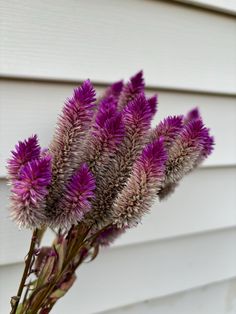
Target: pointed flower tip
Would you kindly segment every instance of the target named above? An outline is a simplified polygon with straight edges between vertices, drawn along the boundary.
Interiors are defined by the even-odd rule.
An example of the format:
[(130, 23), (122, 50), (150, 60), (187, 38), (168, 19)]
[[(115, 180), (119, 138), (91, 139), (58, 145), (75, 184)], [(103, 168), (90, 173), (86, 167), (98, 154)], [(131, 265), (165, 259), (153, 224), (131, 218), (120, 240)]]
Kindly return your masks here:
[(145, 94), (141, 94), (137, 96), (136, 96), (134, 100), (130, 101), (127, 106), (123, 109), (123, 114), (124, 120), (128, 123), (139, 123), (139, 121), (148, 127), (150, 126), (150, 124), (152, 117), (152, 112), (150, 107), (144, 95)]
[(199, 111), (198, 107), (196, 107), (194, 108), (187, 113), (185, 120), (185, 122), (187, 122), (198, 119), (201, 119), (200, 111)]
[(15, 204), (18, 208), (22, 206), (35, 206), (41, 202), (48, 193), (47, 188), (51, 181), (52, 174), (51, 173), (51, 159), (49, 155), (43, 158), (38, 160), (33, 160), (26, 163), (22, 168), (19, 175), (19, 179), (14, 181), (12, 191), (14, 194)]
[(96, 123), (95, 128), (99, 127), (103, 129), (104, 125), (108, 119), (112, 118), (117, 112), (117, 103), (113, 97), (111, 96), (108, 97), (101, 101), (96, 117), (95, 122)]
[(74, 174), (67, 185), (64, 195), (58, 205), (58, 212), (52, 224), (58, 225), (63, 227), (68, 228), (73, 224), (76, 224), (83, 219), (84, 215), (90, 211), (91, 207), (91, 201), (94, 197), (94, 191), (96, 186), (94, 177), (89, 168), (87, 164), (83, 164)]
[(32, 135), (32, 136), (22, 142), (23, 141), (19, 141), (17, 145), (15, 146), (15, 150), (12, 151), (12, 157), (8, 160), (7, 165), (7, 167), (10, 178), (15, 179), (16, 179), (21, 168), (24, 164), (31, 160), (39, 158), (41, 149), (40, 148), (37, 135)]
[(143, 71), (142, 70), (140, 71), (136, 74), (130, 78), (130, 83), (131, 81), (132, 86), (135, 90), (137, 89), (141, 91), (143, 90), (145, 86), (143, 74)]
[(121, 81), (118, 81), (112, 84), (111, 87), (112, 94), (115, 96), (119, 95), (121, 93), (123, 86), (124, 85), (123, 80), (119, 80)]
[(96, 100), (95, 95), (96, 97), (96, 93), (94, 88), (90, 80), (85, 80), (79, 88), (74, 89), (74, 96), (73, 96), (76, 101), (81, 103), (85, 105), (87, 104), (91, 104)]
[(167, 154), (164, 148), (164, 139), (165, 138), (161, 137), (160, 138), (149, 144), (144, 148), (142, 155), (143, 158), (148, 159), (153, 159), (151, 158), (157, 159), (161, 162), (164, 163), (167, 159)]

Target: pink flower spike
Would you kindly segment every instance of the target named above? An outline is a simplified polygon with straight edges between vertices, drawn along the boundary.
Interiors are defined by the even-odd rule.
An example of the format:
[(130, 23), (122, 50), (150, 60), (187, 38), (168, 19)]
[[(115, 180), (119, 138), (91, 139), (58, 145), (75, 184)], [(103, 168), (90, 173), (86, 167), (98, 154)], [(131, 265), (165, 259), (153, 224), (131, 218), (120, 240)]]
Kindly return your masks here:
[(18, 179), (19, 172), (22, 167), (28, 162), (32, 160), (37, 159), (40, 157), (40, 147), (38, 143), (38, 140), (37, 135), (35, 135), (22, 142), (20, 141), (19, 140), (18, 145), (15, 146), (15, 150), (10, 153), (12, 153), (12, 157), (8, 160), (8, 164), (7, 169), (8, 170), (9, 178), (13, 180)]
[(88, 213), (91, 207), (91, 201), (94, 196), (95, 184), (95, 180), (87, 165), (83, 164), (80, 168), (71, 178), (67, 186), (63, 196), (58, 205), (58, 209), (56, 214), (52, 221), (52, 225), (68, 228), (72, 225), (77, 223), (81, 221), (85, 214)]

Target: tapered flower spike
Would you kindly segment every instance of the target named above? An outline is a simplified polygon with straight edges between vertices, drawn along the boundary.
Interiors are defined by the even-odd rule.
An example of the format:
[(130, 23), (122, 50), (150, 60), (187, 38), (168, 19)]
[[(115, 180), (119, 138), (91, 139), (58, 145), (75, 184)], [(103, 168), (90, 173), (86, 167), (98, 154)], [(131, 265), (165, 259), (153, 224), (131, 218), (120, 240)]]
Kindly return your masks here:
[(32, 160), (37, 159), (40, 157), (40, 147), (38, 143), (38, 140), (37, 135), (33, 135), (33, 136), (22, 142), (20, 140), (18, 143), (15, 147), (15, 150), (10, 153), (12, 153), (12, 157), (8, 160), (7, 170), (8, 170), (9, 179), (13, 180), (18, 179), (19, 173), (22, 167), (28, 162)]
[(45, 198), (48, 193), (48, 187), (51, 181), (51, 158), (49, 155), (40, 159), (35, 159), (26, 163), (21, 169), (19, 174), (18, 179), (13, 181), (11, 190), (12, 194), (11, 199), (12, 203), (11, 210), (11, 216), (14, 221), (21, 227), (33, 228), (41, 226), (43, 224), (47, 223), (45, 211)]
[(170, 183), (174, 183), (179, 181), (184, 175), (192, 170), (195, 166), (197, 161), (201, 155), (201, 153), (203, 150), (205, 141), (208, 136), (208, 130), (204, 126), (201, 120), (194, 120), (185, 125), (180, 133), (169, 150), (169, 157), (166, 166), (166, 174), (165, 185)]
[(68, 229), (71, 225), (76, 224), (82, 220), (85, 214), (89, 212), (91, 208), (91, 201), (94, 196), (95, 185), (95, 181), (94, 177), (90, 171), (88, 165), (83, 164), (78, 171), (76, 171), (67, 185), (63, 196), (58, 204), (57, 210), (52, 220), (51, 224), (56, 227), (59, 226)]
[(156, 128), (152, 130), (150, 134), (150, 138), (151, 140), (155, 140), (161, 137), (163, 138), (163, 142), (166, 149), (168, 150), (177, 136), (178, 136), (183, 126), (183, 116), (169, 116), (158, 124)]
[(84, 160), (88, 163), (90, 168), (95, 175), (102, 165), (106, 163), (109, 159), (115, 152), (118, 146), (123, 139), (125, 131), (121, 113), (117, 111), (117, 103), (112, 96), (108, 98), (103, 100), (100, 105), (96, 117), (95, 121), (90, 131), (86, 145), (85, 149)]
[(64, 185), (72, 174), (78, 167), (81, 163), (81, 153), (90, 124), (92, 120), (95, 104), (95, 91), (90, 81), (86, 80), (79, 88), (75, 89), (72, 97), (66, 101), (62, 113), (59, 118), (54, 138), (50, 146), (50, 151), (53, 156), (53, 178), (49, 196), (47, 200), (49, 215), (53, 216), (53, 213), (56, 200), (60, 197)]
[(162, 139), (161, 139), (147, 145), (143, 150), (142, 153), (138, 159), (134, 164), (131, 175), (126, 185), (115, 201), (113, 208), (111, 212), (113, 223), (119, 228), (130, 228), (137, 225), (140, 221), (144, 214), (148, 212), (152, 203), (163, 183), (165, 175), (165, 163), (167, 158)]
[(143, 71), (141, 71), (129, 79), (131, 80), (125, 85), (124, 86), (119, 99), (118, 108), (121, 110), (131, 101), (135, 99), (138, 95), (144, 93), (144, 89), (145, 85), (143, 75)]
[(130, 174), (133, 164), (146, 142), (146, 135), (148, 134), (153, 114), (146, 99), (145, 99), (144, 95), (139, 95), (124, 108), (122, 112), (122, 115), (125, 127), (125, 136), (119, 147), (119, 149), (109, 163), (100, 169), (100, 175), (98, 179), (96, 193), (96, 198), (93, 204), (93, 208), (92, 213), (88, 219), (88, 223), (93, 223), (102, 227), (107, 224), (107, 220), (110, 215), (109, 212), (115, 198), (124, 186)]

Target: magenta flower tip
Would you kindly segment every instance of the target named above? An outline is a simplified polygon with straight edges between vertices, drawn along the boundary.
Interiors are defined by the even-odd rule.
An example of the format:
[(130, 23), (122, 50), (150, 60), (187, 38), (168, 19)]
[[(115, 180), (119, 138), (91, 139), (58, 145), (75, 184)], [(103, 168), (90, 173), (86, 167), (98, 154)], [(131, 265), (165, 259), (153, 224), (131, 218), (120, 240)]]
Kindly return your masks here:
[(156, 172), (162, 172), (163, 174), (165, 167), (165, 163), (167, 160), (167, 154), (164, 148), (164, 140), (162, 137), (149, 144), (143, 149), (142, 153), (137, 162), (138, 168), (140, 163), (142, 166), (146, 168), (148, 172), (148, 168), (152, 174), (152, 175), (156, 175)]
[(17, 179), (21, 167), (29, 161), (36, 159), (38, 159), (40, 155), (40, 147), (38, 143), (38, 140), (37, 135), (33, 135), (33, 136), (22, 142), (20, 140), (18, 143), (15, 147), (15, 151), (12, 151), (12, 156), (8, 161), (8, 166), (7, 166), (9, 177), (12, 179)]
[(124, 85), (123, 80), (119, 80), (121, 81), (116, 82), (111, 85), (111, 93), (114, 97), (118, 97), (120, 94), (122, 90)]
[(96, 99), (96, 97), (95, 99), (96, 94), (95, 90), (90, 80), (85, 80), (80, 87), (75, 89), (74, 92), (74, 98), (76, 102), (83, 103), (84, 105), (93, 103)]
[(201, 119), (200, 113), (198, 108), (196, 107), (194, 108), (187, 113), (185, 120), (185, 122), (187, 122), (198, 119)]
[(94, 196), (94, 191), (96, 186), (94, 177), (89, 169), (88, 164), (83, 164), (74, 174), (67, 185), (64, 196), (61, 200), (58, 205), (58, 212), (52, 224), (55, 224), (56, 226), (69, 227), (73, 224), (77, 224), (91, 208), (91, 200)]
[(144, 95), (140, 93), (134, 100), (130, 101), (128, 105), (123, 109), (123, 114), (124, 120), (128, 126), (130, 124), (136, 124), (140, 128), (141, 124), (148, 129), (149, 128), (152, 117), (152, 113), (149, 105)]
[(38, 160), (36, 159), (28, 162), (21, 168), (18, 180), (13, 180), (13, 186), (12, 191), (15, 195), (14, 194), (14, 199), (23, 204), (24, 206), (35, 205), (43, 200), (48, 193), (47, 188), (51, 181), (51, 157), (48, 155)]
[(143, 71), (142, 70), (140, 71), (132, 77), (131, 77), (130, 81), (132, 86), (132, 88), (136, 93), (143, 92), (145, 86), (143, 74)]

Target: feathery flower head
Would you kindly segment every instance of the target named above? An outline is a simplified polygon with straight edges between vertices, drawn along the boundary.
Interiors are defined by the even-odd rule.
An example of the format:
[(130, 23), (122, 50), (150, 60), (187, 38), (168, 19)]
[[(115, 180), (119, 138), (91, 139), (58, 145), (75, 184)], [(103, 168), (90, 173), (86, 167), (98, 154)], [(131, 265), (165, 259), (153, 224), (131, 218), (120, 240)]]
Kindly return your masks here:
[(208, 130), (204, 126), (202, 120), (198, 119), (199, 120), (193, 120), (191, 121), (183, 127), (180, 133), (169, 150), (169, 158), (167, 162), (166, 169), (166, 183), (173, 183), (177, 182), (187, 173), (193, 169), (197, 161), (200, 156), (207, 138), (208, 138)]
[(60, 169), (58, 169), (59, 172), (63, 170), (62, 168), (67, 164), (68, 157), (72, 152), (72, 155), (79, 150), (79, 145), (90, 125), (91, 120), (93, 115), (93, 111), (95, 104), (95, 91), (90, 81), (86, 79), (81, 86), (75, 89), (72, 97), (67, 100), (60, 116), (57, 127), (55, 136), (51, 145), (50, 149), (53, 154), (55, 161), (53, 162), (54, 166), (60, 162)]
[(163, 138), (165, 148), (168, 149), (179, 133), (183, 126), (183, 116), (169, 116), (159, 123), (155, 129), (151, 131), (151, 139), (153, 140), (157, 139), (161, 137)]
[(67, 185), (63, 196), (58, 205), (58, 209), (56, 214), (52, 221), (52, 225), (59, 226), (67, 228), (73, 224), (77, 224), (80, 220), (81, 221), (85, 214), (88, 213), (91, 207), (91, 200), (94, 196), (95, 184), (95, 180), (90, 170), (89, 169), (88, 165), (84, 164), (74, 174)]
[(137, 127), (137, 129), (147, 132), (150, 126), (151, 121), (152, 117), (152, 111), (150, 107), (148, 102), (143, 94), (140, 94), (133, 100), (129, 102), (127, 106), (122, 111), (124, 122), (128, 129), (130, 128)]
[(47, 210), (48, 216), (52, 218), (54, 214), (57, 200), (59, 199), (65, 184), (73, 173), (79, 166), (82, 162), (82, 149), (85, 143), (85, 139), (93, 117), (95, 105), (95, 91), (90, 81), (86, 79), (81, 86), (75, 89), (72, 97), (67, 100), (58, 121), (56, 131), (50, 147), (50, 151), (53, 157), (52, 168), (52, 183), (47, 200)]
[(96, 129), (103, 128), (105, 123), (108, 119), (113, 118), (117, 113), (117, 103), (114, 98), (115, 97), (110, 96), (102, 100), (99, 107), (96, 117), (94, 126)]
[(131, 80), (126, 84), (124, 86), (120, 96), (118, 106), (121, 111), (131, 100), (132, 100), (138, 95), (144, 92), (144, 88), (145, 86), (143, 75), (143, 71), (141, 71), (129, 79)]
[(117, 147), (123, 139), (125, 130), (123, 121), (121, 113), (117, 111), (117, 104), (113, 98), (109, 98), (102, 101), (97, 113), (95, 121), (93, 126), (91, 129), (85, 151), (85, 159), (89, 164), (93, 172), (96, 172), (96, 168), (109, 159), (109, 157), (113, 154)]
[(40, 157), (40, 147), (38, 143), (38, 139), (36, 134), (33, 136), (28, 138), (27, 140), (18, 142), (18, 145), (15, 146), (15, 150), (10, 153), (12, 153), (12, 157), (8, 160), (8, 165), (7, 167), (10, 180), (11, 179), (16, 179), (18, 178), (19, 172), (24, 165), (28, 162), (32, 160), (37, 159)]
[(154, 198), (157, 194), (162, 185), (165, 175), (165, 164), (167, 157), (163, 144), (163, 140), (159, 139), (145, 146), (140, 156), (134, 164), (133, 169), (126, 185), (115, 201), (112, 213), (112, 219), (111, 219), (118, 228), (129, 228), (138, 224), (144, 214), (148, 212)]
[(11, 190), (12, 194), (12, 206), (11, 215), (13, 219), (17, 222), (19, 226), (32, 227), (36, 227), (44, 223), (45, 223), (45, 215), (44, 211), (45, 203), (45, 197), (48, 193), (48, 187), (51, 181), (51, 158), (48, 154), (47, 156), (40, 159), (35, 159), (26, 163), (21, 169), (18, 179), (13, 181)]

